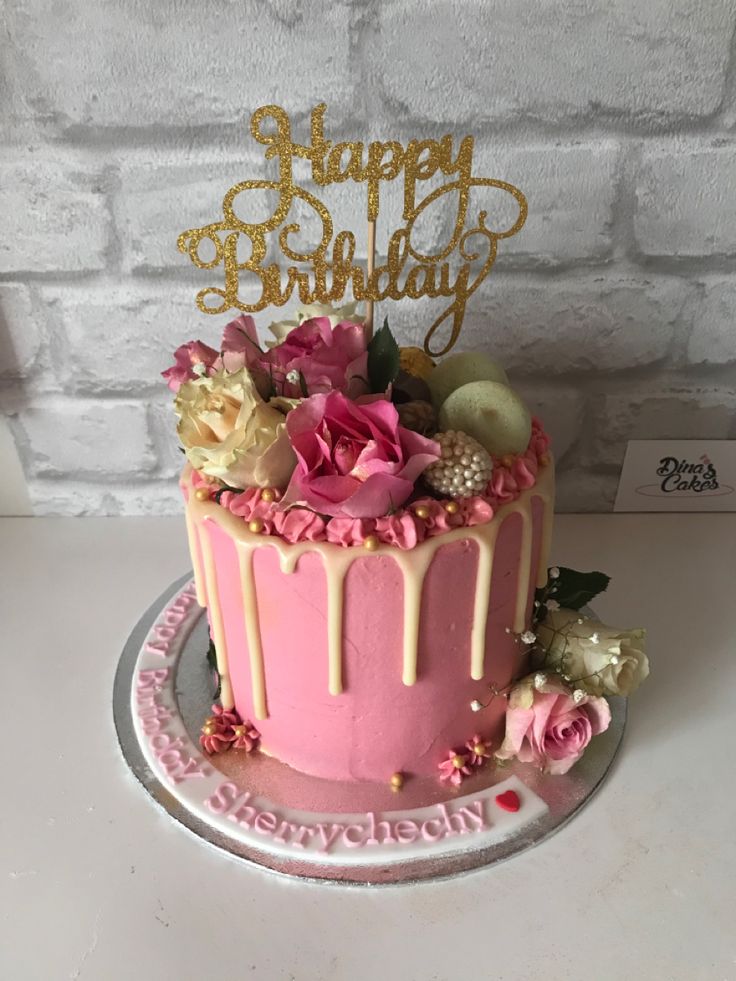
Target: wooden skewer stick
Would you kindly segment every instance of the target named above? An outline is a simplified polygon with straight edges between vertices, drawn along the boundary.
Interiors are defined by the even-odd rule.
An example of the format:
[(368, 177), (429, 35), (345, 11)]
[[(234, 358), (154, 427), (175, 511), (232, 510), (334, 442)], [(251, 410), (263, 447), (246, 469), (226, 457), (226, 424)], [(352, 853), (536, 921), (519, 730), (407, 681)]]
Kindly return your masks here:
[[(368, 223), (367, 266), (367, 281), (369, 282), (375, 267), (375, 243), (376, 221), (371, 219)], [(373, 333), (374, 303), (373, 299), (367, 300), (366, 323), (366, 336), (369, 341), (372, 337)]]

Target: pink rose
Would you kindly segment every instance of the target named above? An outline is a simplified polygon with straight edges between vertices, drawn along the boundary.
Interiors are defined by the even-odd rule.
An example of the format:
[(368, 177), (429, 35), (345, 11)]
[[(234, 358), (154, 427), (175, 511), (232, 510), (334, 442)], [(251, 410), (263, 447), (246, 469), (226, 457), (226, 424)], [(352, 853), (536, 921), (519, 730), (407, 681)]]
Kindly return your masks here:
[(289, 332), (283, 341), (266, 352), (260, 352), (254, 344), (244, 350), (247, 365), (258, 381), (262, 377), (268, 378), (277, 394), (292, 398), (301, 398), (307, 391), (309, 395), (337, 390), (355, 398), (368, 392), (367, 375), (367, 341), (363, 325), (344, 321), (332, 327), (329, 317), (317, 317), (303, 322)]
[(389, 402), (382, 399), (358, 405), (337, 390), (307, 398), (288, 414), (286, 424), (288, 434), (298, 462), (281, 504), (304, 504), (321, 514), (337, 517), (367, 518), (383, 516), (397, 509), (412, 493), (415, 482), (424, 469), (438, 458), (440, 451), (437, 443), (399, 425), (397, 409)]
[(545, 772), (555, 775), (564, 774), (579, 760), (592, 737), (606, 730), (611, 720), (610, 708), (605, 698), (585, 695), (577, 703), (557, 675), (553, 675), (535, 687), (535, 678), (541, 681), (540, 674), (522, 679), (511, 691), (506, 714), (506, 729), (504, 741), (495, 755), (500, 759), (518, 758), (522, 762), (529, 762), (541, 766)]
[(175, 364), (161, 374), (167, 381), (168, 386), (172, 391), (177, 392), (183, 383), (195, 379), (198, 375), (194, 365), (202, 365), (201, 373), (209, 374), (219, 356), (217, 351), (211, 348), (200, 341), (190, 341), (176, 349), (174, 354)]
[(254, 319), (250, 316), (242, 315), (227, 324), (224, 330), (221, 344), (222, 356), (221, 368), (231, 373), (235, 372), (246, 365), (250, 366), (250, 362), (262, 355), (260, 348)]

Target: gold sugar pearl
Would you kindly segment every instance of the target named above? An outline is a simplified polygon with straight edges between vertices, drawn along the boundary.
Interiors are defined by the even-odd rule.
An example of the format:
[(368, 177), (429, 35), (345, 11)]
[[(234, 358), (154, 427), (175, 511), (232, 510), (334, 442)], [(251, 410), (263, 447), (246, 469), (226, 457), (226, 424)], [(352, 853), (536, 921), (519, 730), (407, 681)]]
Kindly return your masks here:
[(514, 456), (511, 454), (506, 454), (501, 458), (501, 462), (504, 467), (508, 469), (512, 467), (514, 460)]
[(452, 760), (453, 766), (458, 769), (464, 766), (465, 762), (465, 758), (458, 754), (453, 757)]
[(365, 549), (369, 551), (374, 551), (379, 548), (380, 542), (376, 535), (371, 534), (366, 537), (363, 543)]
[(209, 500), (211, 496), (211, 492), (209, 488), (200, 487), (195, 490), (194, 495), (197, 501), (203, 502)]
[(249, 522), (248, 527), (249, 531), (254, 534), (259, 534), (263, 531), (264, 527), (264, 523), (259, 519), (254, 519)]
[(447, 513), (452, 514), (456, 514), (459, 510), (459, 505), (457, 501), (452, 500), (447, 502), (446, 502), (444, 506)]
[(484, 755), (487, 751), (486, 744), (482, 742), (478, 742), (473, 745), (473, 752), (477, 755)]
[(414, 510), (415, 515), (419, 518), (425, 520), (429, 518), (430, 514), (430, 510), (428, 506), (424, 505), (418, 505)]
[(268, 503), (275, 501), (276, 497), (274, 489), (268, 488), (264, 488), (261, 492), (261, 499)]
[(208, 722), (202, 726), (201, 731), (203, 735), (209, 736), (215, 734), (215, 727), (212, 723)]
[(390, 783), (391, 787), (395, 790), (399, 790), (403, 787), (404, 781), (404, 775), (400, 772), (396, 772), (391, 776)]

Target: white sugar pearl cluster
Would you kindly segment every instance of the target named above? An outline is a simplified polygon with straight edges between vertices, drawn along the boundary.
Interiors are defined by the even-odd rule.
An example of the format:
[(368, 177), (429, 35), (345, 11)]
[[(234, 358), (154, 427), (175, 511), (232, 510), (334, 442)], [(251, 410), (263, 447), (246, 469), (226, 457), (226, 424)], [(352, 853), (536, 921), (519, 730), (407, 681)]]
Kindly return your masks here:
[(493, 464), (490, 455), (479, 442), (462, 431), (449, 430), (439, 433), (434, 438), (441, 446), (441, 458), (426, 469), (423, 475), (427, 483), (440, 494), (454, 498), (467, 498), (478, 494), (484, 490), (491, 476)]

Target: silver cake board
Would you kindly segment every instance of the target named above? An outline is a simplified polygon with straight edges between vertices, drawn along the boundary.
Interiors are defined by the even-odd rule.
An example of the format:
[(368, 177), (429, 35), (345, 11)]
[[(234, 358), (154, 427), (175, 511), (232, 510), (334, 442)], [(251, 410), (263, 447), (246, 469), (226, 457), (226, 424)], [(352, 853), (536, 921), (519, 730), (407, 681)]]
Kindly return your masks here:
[[(212, 679), (205, 655), (209, 643), (205, 612), (192, 601), (191, 574), (173, 583), (142, 616), (125, 644), (116, 673), (113, 695), (114, 718), (121, 749), (128, 766), (155, 803), (198, 838), (238, 859), (269, 871), (306, 880), (357, 885), (413, 883), (453, 876), (495, 864), (537, 845), (561, 828), (589, 801), (609, 772), (623, 737), (627, 711), (625, 698), (610, 698), (612, 721), (606, 732), (594, 738), (581, 760), (565, 775), (549, 777), (530, 765), (511, 762), (500, 768), (489, 763), (455, 790), (432, 778), (408, 779), (399, 793), (385, 784), (329, 781), (305, 775), (260, 752), (231, 751), (208, 756), (201, 751), (198, 740), (201, 723), (212, 712)], [(476, 834), (460, 834), (437, 845), (382, 846), (341, 855), (291, 848), (252, 834), (246, 841), (235, 819), (213, 816), (201, 806), (206, 786), (228, 787), (229, 798), (266, 801), (271, 808), (344, 829), (345, 822), (370, 815), (372, 822), (393, 816), (410, 819), (408, 829), (428, 815), (445, 814), (471, 800), (489, 809), (491, 830)], [(209, 774), (206, 780), (173, 779), (154, 757), (134, 705), (143, 668), (163, 664), (144, 653), (161, 634), (163, 621), (183, 596), (191, 607), (166, 659), (169, 678), (155, 689), (166, 708), (166, 724), (178, 732), (177, 741)], [(507, 815), (493, 806), (498, 791), (515, 787), (524, 805), (519, 815)], [(220, 801), (217, 793), (205, 799), (210, 806)]]

